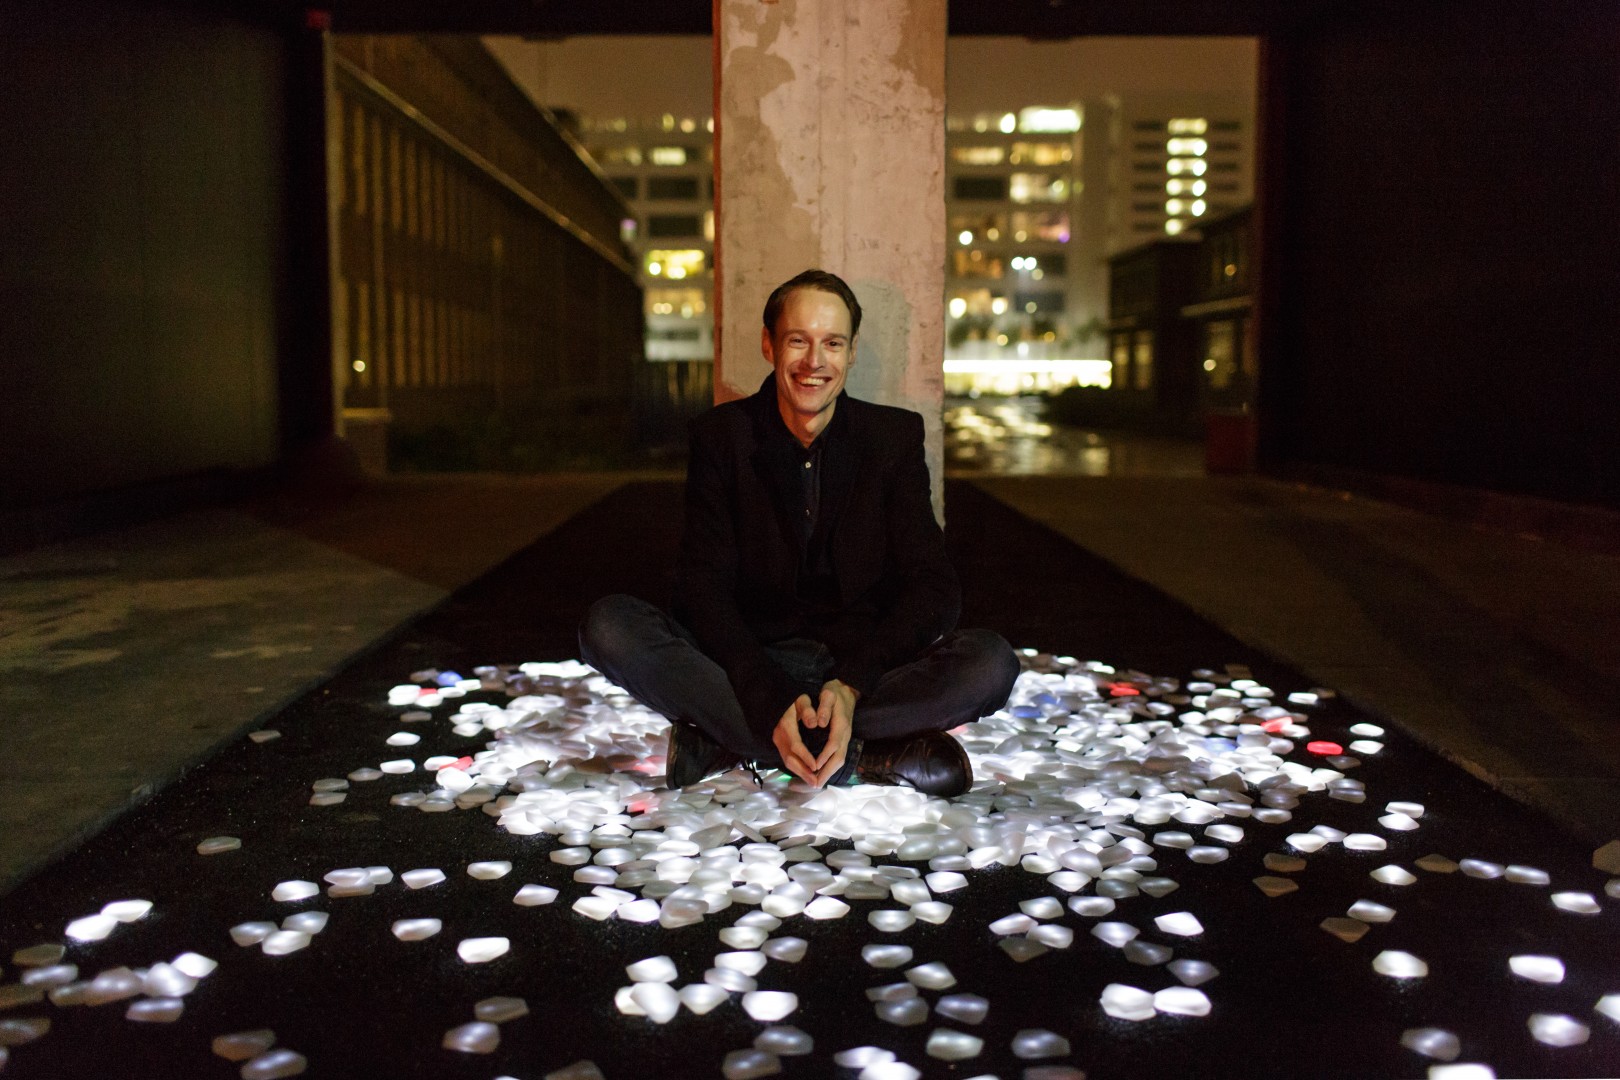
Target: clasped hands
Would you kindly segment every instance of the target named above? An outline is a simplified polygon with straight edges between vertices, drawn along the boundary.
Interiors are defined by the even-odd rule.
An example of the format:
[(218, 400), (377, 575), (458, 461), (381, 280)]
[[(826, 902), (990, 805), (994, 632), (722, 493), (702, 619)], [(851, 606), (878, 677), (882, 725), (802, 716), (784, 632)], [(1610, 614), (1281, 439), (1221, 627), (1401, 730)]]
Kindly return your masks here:
[[(844, 765), (852, 730), (853, 711), (860, 694), (836, 678), (823, 684), (817, 703), (813, 704), (808, 694), (800, 694), (777, 722), (773, 735), (773, 741), (785, 766), (793, 775), (813, 787), (821, 787)], [(825, 746), (819, 755), (812, 755), (804, 744), (800, 728), (829, 728)]]

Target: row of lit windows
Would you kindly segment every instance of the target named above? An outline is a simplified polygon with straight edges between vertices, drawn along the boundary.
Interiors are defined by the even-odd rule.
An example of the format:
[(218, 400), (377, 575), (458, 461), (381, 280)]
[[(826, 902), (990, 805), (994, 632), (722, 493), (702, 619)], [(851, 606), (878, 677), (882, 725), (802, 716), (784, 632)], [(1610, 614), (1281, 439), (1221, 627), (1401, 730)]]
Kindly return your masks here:
[(1133, 121), (1132, 129), (1141, 132), (1167, 132), (1172, 135), (1201, 135), (1212, 132), (1236, 132), (1242, 130), (1242, 122), (1235, 120), (1221, 120), (1211, 121), (1204, 118), (1175, 118), (1167, 121), (1150, 119)]
[(972, 131), (980, 133), (999, 131), (1005, 134), (1020, 133), (1071, 133), (1079, 131), (1082, 125), (1082, 111), (1076, 107), (1060, 108), (1033, 106), (1014, 112), (977, 114), (971, 117), (950, 117), (947, 121), (947, 129), (953, 131)]
[(579, 122), (580, 130), (588, 132), (624, 133), (637, 130), (694, 133), (700, 128), (712, 134), (714, 128), (713, 118), (677, 117), (673, 114), (665, 114), (655, 121), (632, 120), (621, 117), (602, 119), (582, 118)]
[(648, 276), (666, 278), (672, 280), (681, 280), (703, 274), (707, 268), (708, 255), (705, 251), (698, 249), (653, 249), (645, 253), (644, 266)]
[(1009, 236), (1015, 243), (1038, 242), (1066, 244), (1071, 238), (1070, 216), (1066, 210), (1050, 209), (1046, 210), (1023, 210), (1009, 212), (956, 212), (949, 215), (948, 226), (950, 233), (959, 237), (965, 232), (994, 244)]
[(950, 275), (957, 278), (980, 278), (999, 280), (1009, 276), (1009, 272), (1025, 276), (1032, 281), (1041, 281), (1048, 276), (1061, 277), (1067, 273), (1067, 259), (1062, 253), (1046, 253), (1038, 255), (1014, 255), (1009, 258), (1005, 252), (986, 251), (978, 248), (968, 250), (958, 248), (951, 250), (949, 265)]
[(1071, 145), (1060, 143), (1043, 143), (1015, 142), (1009, 147), (998, 145), (970, 145), (950, 147), (950, 159), (957, 164), (973, 166), (993, 166), (1003, 164), (1048, 166), (1070, 163), (1075, 153)]
[(1065, 294), (1057, 291), (1016, 293), (1012, 298), (983, 289), (978, 289), (955, 295), (948, 301), (948, 312), (951, 318), (960, 319), (968, 317), (980, 318), (1005, 315), (1010, 311), (1028, 314), (1063, 312), (1066, 306)]
[(1042, 202), (1063, 202), (1069, 198), (1070, 186), (1067, 177), (1044, 173), (1014, 173), (1007, 176), (959, 176), (954, 178), (952, 190), (954, 199), (968, 201), (1002, 201), (1022, 204)]
[(712, 163), (712, 146), (676, 145), (659, 145), (645, 148), (635, 145), (596, 146), (590, 149), (591, 156), (600, 164), (609, 167), (650, 165), (660, 167), (680, 167), (701, 162)]

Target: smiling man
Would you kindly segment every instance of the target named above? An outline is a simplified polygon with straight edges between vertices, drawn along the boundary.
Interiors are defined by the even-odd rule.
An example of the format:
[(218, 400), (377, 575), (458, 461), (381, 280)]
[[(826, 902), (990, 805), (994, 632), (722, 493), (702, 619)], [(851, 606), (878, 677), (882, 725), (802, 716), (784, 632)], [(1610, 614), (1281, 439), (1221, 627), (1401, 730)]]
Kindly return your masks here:
[(902, 783), (948, 797), (968, 790), (973, 778), (966, 753), (947, 731), (1004, 705), (1020, 666), (1002, 637), (985, 630), (955, 630), (961, 594), (932, 510), (922, 417), (913, 412), (850, 398), (843, 387), (856, 358), (862, 308), (848, 285), (834, 274), (810, 269), (773, 290), (764, 308), (762, 351), (774, 370), (752, 397), (718, 406), (693, 422), (674, 615), (630, 596), (612, 595), (592, 605), (579, 634), (583, 659), (673, 722), (665, 771), (668, 786), (681, 787), (740, 764), (785, 769), (812, 787), (850, 782)]

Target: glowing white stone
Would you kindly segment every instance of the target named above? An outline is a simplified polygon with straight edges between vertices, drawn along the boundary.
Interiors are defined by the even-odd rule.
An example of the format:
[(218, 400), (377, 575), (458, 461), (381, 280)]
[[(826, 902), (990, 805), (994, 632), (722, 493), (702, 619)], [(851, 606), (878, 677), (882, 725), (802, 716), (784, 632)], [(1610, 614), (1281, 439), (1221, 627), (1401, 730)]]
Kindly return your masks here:
[(381, 762), (378, 767), (382, 772), (392, 775), (398, 775), (409, 774), (415, 770), (415, 762), (411, 759), (395, 759)]
[(1501, 877), (1505, 871), (1505, 867), (1500, 864), (1483, 860), (1473, 859), (1463, 859), (1458, 864), (1461, 871), (1467, 876), (1480, 879), (1495, 879)]
[(1512, 973), (1521, 978), (1538, 983), (1553, 984), (1561, 983), (1565, 975), (1565, 967), (1561, 960), (1553, 956), (1543, 955), (1522, 954), (1510, 957), (1509, 966)]
[(86, 987), (84, 1001), (86, 1005), (95, 1006), (131, 997), (141, 992), (141, 978), (126, 967), (116, 967), (99, 973)]
[(1398, 865), (1390, 864), (1371, 871), (1369, 876), (1383, 884), (1402, 886), (1411, 885), (1417, 881), (1417, 877)]
[(1602, 908), (1591, 894), (1582, 892), (1560, 892), (1552, 895), (1551, 899), (1554, 905), (1565, 911), (1578, 914), (1598, 914)]
[(666, 1024), (675, 1017), (679, 1010), (680, 1004), (677, 992), (665, 982), (640, 982), (633, 987), (631, 995), (632, 999), (648, 1018), (659, 1024)]
[(498, 1024), (507, 1022), (528, 1015), (530, 1011), (525, 999), (508, 996), (495, 996), (475, 1002), (474, 1015), (477, 1020)]
[(407, 871), (400, 875), (401, 879), (406, 886), (413, 890), (424, 888), (444, 882), (446, 877), (442, 870), (434, 868), (424, 868)]
[(935, 1003), (935, 1011), (948, 1018), (963, 1023), (976, 1025), (982, 1022), (988, 1014), (989, 1003), (984, 997), (971, 994), (955, 994), (942, 997)]
[(766, 940), (759, 949), (771, 960), (788, 963), (799, 963), (807, 953), (808, 943), (805, 939), (791, 936)]
[(934, 893), (943, 893), (958, 890), (965, 887), (968, 883), (966, 878), (963, 874), (952, 871), (936, 871), (925, 876), (924, 880), (930, 890)]
[(275, 887), (271, 894), (271, 899), (282, 902), (294, 902), (310, 898), (319, 894), (320, 890), (316, 883), (302, 880), (290, 880), (282, 882)]
[(307, 1070), (308, 1062), (304, 1056), (290, 1049), (283, 1048), (268, 1051), (251, 1059), (242, 1066), (240, 1073), (243, 1080), (277, 1080), (302, 1074)]
[(104, 940), (118, 924), (117, 920), (110, 916), (99, 914), (76, 919), (68, 924), (64, 932), (66, 937), (79, 942), (94, 942)]
[(1035, 919), (1026, 914), (1019, 913), (1005, 916), (990, 923), (988, 929), (993, 933), (1001, 936), (1026, 933), (1037, 925)]
[(1141, 878), (1138, 884), (1141, 892), (1147, 895), (1155, 897), (1162, 897), (1178, 889), (1180, 884), (1171, 879), (1160, 877)]
[(130, 1003), (125, 1013), (125, 1018), (133, 1022), (154, 1023), (169, 1023), (178, 1020), (184, 1012), (184, 1002), (178, 998), (170, 997), (150, 997)]
[(495, 880), (506, 876), (512, 870), (512, 862), (503, 860), (474, 862), (467, 865), (466, 871), (469, 876), (479, 880)]
[(1567, 1015), (1536, 1013), (1529, 1017), (1527, 1024), (1532, 1036), (1538, 1041), (1549, 1046), (1564, 1047), (1584, 1044), (1590, 1036), (1590, 1028)]
[(490, 1054), (498, 1048), (500, 1041), (500, 1032), (498, 1026), (492, 1023), (476, 1021), (463, 1024), (446, 1032), (441, 1042), (444, 1049), (473, 1054)]
[(417, 941), (432, 937), (442, 930), (442, 921), (436, 918), (414, 918), (395, 921), (392, 925), (392, 932), (400, 941)]
[(931, 1057), (945, 1061), (955, 1061), (964, 1060), (979, 1056), (983, 1049), (983, 1039), (971, 1035), (943, 1028), (936, 1028), (930, 1034), (924, 1051)]
[(1388, 829), (1395, 831), (1412, 831), (1419, 827), (1417, 820), (1405, 814), (1391, 813), (1378, 818), (1379, 824)]
[(240, 849), (242, 845), (240, 838), (228, 836), (218, 836), (205, 839), (197, 844), (196, 849), (198, 854), (206, 856), (224, 853)]
[(229, 932), (232, 939), (237, 945), (245, 947), (261, 942), (278, 928), (276, 923), (264, 921), (254, 921), (239, 924), (231, 928)]
[(953, 987), (957, 980), (947, 965), (941, 962), (932, 962), (919, 965), (908, 970), (905, 974), (908, 981), (922, 989), (943, 990)]
[(243, 1061), (265, 1053), (273, 1047), (276, 1039), (274, 1032), (268, 1029), (258, 1029), (216, 1036), (212, 1041), (211, 1048), (215, 1055), (230, 1061)]
[(782, 991), (756, 991), (744, 995), (742, 1001), (743, 1008), (753, 1019), (766, 1022), (773, 1022), (784, 1018), (794, 1012), (798, 1006), (798, 997), (794, 993)]
[(646, 1016), (645, 1010), (633, 999), (634, 986), (624, 986), (617, 989), (615, 993), (615, 1006), (622, 1015), (642, 1017)]
[(464, 939), (458, 943), (457, 953), (464, 962), (471, 964), (487, 963), (505, 954), (510, 950), (510, 942), (508, 938), (499, 936)]
[(1361, 852), (1382, 851), (1387, 849), (1387, 841), (1383, 837), (1368, 833), (1351, 833), (1344, 837), (1342, 844), (1348, 850)]
[(756, 949), (768, 938), (768, 932), (761, 928), (749, 926), (733, 926), (721, 930), (718, 935), (721, 942), (735, 949)]
[(1359, 900), (1350, 907), (1346, 913), (1348, 917), (1367, 923), (1386, 923), (1391, 921), (1396, 913), (1393, 908), (1367, 900)]
[(1374, 958), (1372, 965), (1376, 972), (1389, 977), (1403, 979), (1421, 978), (1427, 976), (1429, 972), (1427, 964), (1419, 958), (1407, 952), (1396, 950), (1384, 950)]
[(1238, 843), (1244, 839), (1244, 830), (1236, 825), (1226, 824), (1215, 824), (1205, 827), (1204, 834), (1206, 838), (1224, 843)]
[(914, 924), (915, 916), (908, 910), (880, 909), (869, 912), (868, 919), (869, 924), (879, 931), (891, 933), (901, 932)]
[(286, 955), (306, 948), (311, 942), (312, 936), (305, 932), (294, 930), (279, 930), (268, 935), (261, 944), (262, 951), (267, 955)]
[(1547, 886), (1550, 882), (1550, 878), (1546, 871), (1522, 865), (1508, 865), (1504, 875), (1509, 882), (1539, 886)]
[(841, 918), (848, 913), (850, 909), (849, 905), (834, 897), (824, 895), (817, 898), (804, 906), (803, 913), (806, 917), (815, 920), (828, 920)]
[(1162, 932), (1179, 936), (1194, 936), (1204, 933), (1204, 928), (1199, 920), (1192, 913), (1183, 911), (1159, 916), (1155, 919), (1155, 924)]
[(911, 906), (910, 910), (916, 919), (935, 925), (941, 925), (948, 921), (954, 910), (952, 905), (939, 901), (926, 901)]
[(594, 895), (589, 895), (578, 898), (572, 906), (572, 911), (598, 921), (605, 920), (614, 914), (619, 906), (618, 902), (611, 898)]
[[(1099, 1001), (1105, 1013), (1113, 1018), (1130, 1021), (1142, 1021), (1150, 1019), (1155, 1015), (1154, 994), (1136, 987), (1111, 982), (1103, 989)], [(1018, 1053), (1016, 1045), (1013, 1052)]]
[(768, 958), (760, 951), (733, 951), (717, 954), (714, 959), (714, 965), (718, 968), (736, 971), (749, 976), (756, 976), (764, 967)]
[(1071, 898), (1068, 903), (1069, 909), (1079, 916), (1091, 918), (1098, 917), (1114, 912), (1116, 905), (1114, 899), (1106, 897), (1091, 897), (1077, 896)]
[(1253, 878), (1253, 884), (1268, 897), (1276, 897), (1290, 893), (1299, 889), (1298, 883), (1291, 879), (1267, 875)]
[(1190, 959), (1174, 960), (1166, 966), (1179, 981), (1188, 986), (1197, 986), (1216, 978), (1220, 972), (1215, 966), (1205, 961)]
[(1187, 855), (1190, 861), (1205, 865), (1211, 865), (1226, 861), (1230, 855), (1230, 851), (1226, 848), (1203, 845), (1199, 845), (1188, 849)]
[(1175, 1015), (1192, 1016), (1207, 1016), (1211, 1010), (1211, 1004), (1207, 996), (1201, 991), (1189, 986), (1173, 986), (1161, 990), (1154, 994), (1152, 1000), (1156, 1011)]
[(155, 998), (182, 998), (197, 987), (197, 979), (181, 971), (173, 965), (166, 963), (157, 963), (147, 970), (142, 980), (142, 990), (147, 996)]
[(899, 967), (910, 962), (913, 957), (913, 951), (911, 947), (903, 945), (875, 944), (863, 946), (861, 954), (863, 960), (870, 966), (880, 969), (887, 969)]
[(1594, 1007), (1597, 1012), (1620, 1024), (1620, 993), (1610, 993), (1600, 998)]
[(814, 1049), (814, 1040), (809, 1034), (798, 1028), (790, 1025), (776, 1025), (765, 1029), (758, 1034), (754, 1041), (755, 1049), (781, 1056), (803, 1056), (812, 1053)]
[(1286, 839), (1289, 844), (1298, 850), (1307, 854), (1316, 852), (1326, 845), (1327, 841), (1322, 836), (1311, 833), (1298, 833), (1289, 835)]
[(328, 913), (317, 911), (306, 911), (289, 916), (282, 921), (282, 929), (298, 931), (312, 935), (319, 934), (325, 927), (330, 919)]
[(1069, 927), (1056, 924), (1042, 924), (1029, 932), (1029, 939), (1053, 949), (1066, 949), (1072, 945), (1074, 937), (1074, 931)]
[(1403, 1032), (1400, 1041), (1402, 1046), (1425, 1057), (1446, 1062), (1454, 1061), (1460, 1053), (1460, 1041), (1454, 1033), (1440, 1028), (1410, 1028)]
[(729, 998), (729, 992), (722, 987), (707, 983), (693, 983), (682, 987), (678, 993), (681, 1003), (696, 1015), (704, 1015)]
[(388, 746), (396, 747), (413, 746), (420, 742), (420, 736), (410, 732), (401, 731), (390, 735), (385, 741)]
[(175, 969), (192, 978), (198, 980), (203, 979), (214, 971), (219, 966), (217, 961), (194, 952), (184, 952), (174, 958), (172, 965)]
[[(524, 884), (514, 896), (513, 902), (518, 905), (528, 907), (545, 905), (554, 902), (558, 896), (558, 890), (552, 887), (534, 884)], [(655, 911), (653, 917), (656, 918), (656, 903), (654, 902)]]
[(1032, 918), (1045, 920), (1060, 917), (1063, 911), (1063, 905), (1056, 897), (1044, 896), (1022, 901), (1019, 906), (1022, 913)]
[(1116, 947), (1122, 947), (1137, 937), (1139, 932), (1135, 927), (1127, 923), (1112, 921), (1098, 923), (1091, 931), (1092, 935), (1107, 944)]
[(625, 968), (627, 974), (633, 983), (653, 982), (670, 983), (677, 977), (678, 971), (674, 962), (668, 955), (660, 955), (632, 963)]
[(750, 1048), (729, 1052), (723, 1060), (721, 1071), (725, 1080), (754, 1080), (761, 1077), (776, 1075), (781, 1072), (781, 1064), (777, 1055), (757, 1049)]
[(59, 944), (51, 943), (19, 948), (12, 955), (12, 962), (20, 966), (29, 967), (39, 967), (53, 965), (62, 959), (65, 954), (65, 947)]
[(879, 1019), (896, 1026), (915, 1026), (927, 1021), (929, 1009), (925, 1000), (915, 997), (877, 1001), (874, 1010)]

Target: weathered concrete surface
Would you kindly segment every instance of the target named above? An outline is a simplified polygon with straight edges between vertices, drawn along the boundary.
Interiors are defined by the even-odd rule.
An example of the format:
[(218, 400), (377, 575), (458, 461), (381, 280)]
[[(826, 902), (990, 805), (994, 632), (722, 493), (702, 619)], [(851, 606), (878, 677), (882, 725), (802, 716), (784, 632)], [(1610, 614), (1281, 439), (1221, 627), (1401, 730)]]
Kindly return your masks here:
[(941, 488), (945, 230), (943, 181), (945, 6), (943, 0), (724, 0), (717, 6), (716, 197), (717, 400), (752, 394), (769, 369), (761, 356), (759, 311), (773, 286), (812, 266), (830, 270), (849, 281), (862, 303), (864, 319), (848, 387), (853, 396), (916, 409), (926, 421), (937, 506)]

